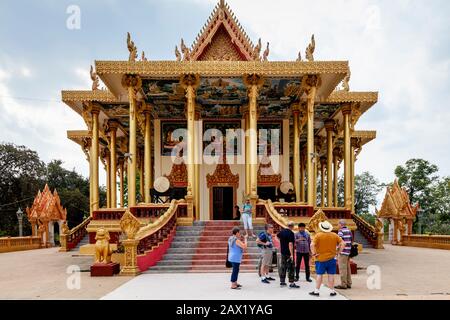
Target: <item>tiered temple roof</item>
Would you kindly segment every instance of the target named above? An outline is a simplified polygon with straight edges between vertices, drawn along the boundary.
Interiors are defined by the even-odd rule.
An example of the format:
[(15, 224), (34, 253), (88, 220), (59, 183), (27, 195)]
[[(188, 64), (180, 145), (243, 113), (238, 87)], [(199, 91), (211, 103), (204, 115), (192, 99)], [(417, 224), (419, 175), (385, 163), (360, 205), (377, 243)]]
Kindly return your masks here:
[(59, 196), (56, 190), (52, 193), (49, 188), (47, 184), (46, 184), (42, 192), (39, 190), (37, 195), (34, 200), (33, 204), (30, 209), (27, 206), (26, 211), (27, 215), (30, 222), (38, 220), (42, 222), (66, 220), (67, 214), (67, 210), (61, 205)]
[(387, 186), (385, 198), (382, 203), (381, 209), (377, 213), (378, 218), (408, 218), (413, 219), (416, 217), (417, 211), (419, 208), (419, 204), (414, 205), (416, 206), (411, 205), (410, 201), (409, 196), (406, 190), (400, 186), (397, 179), (396, 179), (391, 187)]

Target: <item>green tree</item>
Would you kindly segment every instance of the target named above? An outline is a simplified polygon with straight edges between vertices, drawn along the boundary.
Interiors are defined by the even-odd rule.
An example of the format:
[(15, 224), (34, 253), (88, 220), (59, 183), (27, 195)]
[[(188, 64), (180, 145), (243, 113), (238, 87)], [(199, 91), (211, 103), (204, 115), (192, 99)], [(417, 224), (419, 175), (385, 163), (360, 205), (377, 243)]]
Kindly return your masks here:
[(420, 215), (418, 215), (414, 224), (414, 231), (417, 232), (418, 228), (418, 221), (421, 220), (421, 225), (427, 228), (433, 219), (432, 206), (433, 199), (432, 190), (439, 178), (436, 174), (438, 171), (438, 167), (423, 159), (415, 159), (415, 158), (407, 161), (404, 166), (397, 166), (395, 170), (395, 174), (400, 185), (405, 188), (409, 196), (410, 201), (412, 204), (419, 203), (421, 210)]
[[(370, 206), (377, 206), (377, 196), (381, 190), (383, 186), (379, 182), (373, 175), (366, 171), (360, 174), (355, 175), (355, 213), (362, 216), (366, 218), (368, 214), (371, 215), (369, 211)], [(338, 182), (338, 202), (340, 206), (344, 206), (344, 180), (343, 176), (340, 176)], [(374, 223), (374, 218), (367, 218), (368, 222)]]
[[(16, 216), (16, 211), (20, 206), (23, 211), (26, 207), (31, 205), (36, 194), (42, 184), (45, 174), (45, 163), (40, 160), (37, 153), (23, 146), (18, 146), (11, 143), (1, 143), (0, 148), (0, 225), (3, 235), (16, 236), (18, 233), (18, 222)], [(29, 234), (31, 231), (30, 225), (26, 219), (24, 219), (24, 234)]]
[(430, 198), (428, 201), (429, 205), (427, 212), (429, 212), (427, 216), (423, 217), (422, 221), (424, 226), (425, 231), (435, 234), (450, 234), (450, 177), (446, 177), (441, 179), (431, 187)]

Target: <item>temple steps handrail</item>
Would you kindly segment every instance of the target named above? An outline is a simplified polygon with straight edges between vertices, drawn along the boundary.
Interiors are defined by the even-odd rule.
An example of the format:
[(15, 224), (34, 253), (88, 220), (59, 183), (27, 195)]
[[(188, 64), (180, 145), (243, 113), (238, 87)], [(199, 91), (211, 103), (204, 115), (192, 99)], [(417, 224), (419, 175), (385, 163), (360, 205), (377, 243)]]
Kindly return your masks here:
[(82, 228), (86, 228), (90, 221), (91, 221), (92, 217), (90, 216), (85, 219), (79, 224), (68, 231), (67, 236), (69, 236), (75, 233), (80, 229)]
[(166, 212), (153, 222), (152, 222), (145, 226), (140, 228), (136, 234), (135, 239), (137, 240), (141, 240), (149, 236), (163, 228), (166, 223), (169, 222), (173, 215), (176, 214), (178, 206), (179, 200), (172, 200), (170, 203)]
[(359, 216), (353, 213), (352, 214), (352, 219), (356, 222), (362, 225), (366, 228), (370, 230), (371, 231), (376, 234), (377, 232), (376, 228), (365, 220)]
[(259, 199), (258, 204), (263, 204), (265, 207), (267, 214), (270, 216), (271, 220), (283, 228), (287, 228), (288, 222), (288, 220), (279, 213), (274, 206), (274, 204), (270, 199), (268, 200), (260, 200)]

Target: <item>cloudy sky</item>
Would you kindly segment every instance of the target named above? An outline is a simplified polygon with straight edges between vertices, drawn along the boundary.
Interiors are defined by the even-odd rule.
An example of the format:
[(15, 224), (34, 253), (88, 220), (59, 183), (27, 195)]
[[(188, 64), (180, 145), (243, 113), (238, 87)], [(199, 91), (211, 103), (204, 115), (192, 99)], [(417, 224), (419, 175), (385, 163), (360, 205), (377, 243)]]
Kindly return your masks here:
[[(377, 129), (378, 138), (364, 148), (357, 163), (357, 172), (368, 170), (382, 182), (393, 181), (395, 166), (413, 157), (424, 158), (439, 166), (441, 175), (450, 175), (450, 78), (450, 0), (399, 0), (391, 1), (351, 0), (321, 0), (315, 1), (293, 0), (229, 0), (228, 2), (251, 38), (271, 42), (270, 60), (294, 60), (299, 50), (303, 53), (313, 32), (316, 39), (315, 60), (348, 60), (352, 71), (351, 91), (379, 91), (379, 102), (359, 120), (358, 129)], [(163, 1), (87, 0), (83, 1), (45, 0), (36, 1), (14, 0), (1, 0), (0, 6), (0, 141), (24, 145), (38, 152), (43, 160), (62, 159), (65, 167), (88, 175), (88, 165), (80, 148), (66, 138), (66, 129), (85, 129), (84, 121), (77, 114), (60, 102), (60, 90), (65, 89), (90, 89), (89, 67), (96, 60), (126, 60), (128, 56), (126, 45), (126, 32), (130, 31), (139, 50), (145, 50), (147, 57), (158, 60), (174, 59), (173, 49), (182, 36), (190, 45), (215, 5), (216, 0), (171, 0)], [(66, 23), (69, 16), (67, 10), (73, 4), (81, 9), (81, 29), (68, 29)]]

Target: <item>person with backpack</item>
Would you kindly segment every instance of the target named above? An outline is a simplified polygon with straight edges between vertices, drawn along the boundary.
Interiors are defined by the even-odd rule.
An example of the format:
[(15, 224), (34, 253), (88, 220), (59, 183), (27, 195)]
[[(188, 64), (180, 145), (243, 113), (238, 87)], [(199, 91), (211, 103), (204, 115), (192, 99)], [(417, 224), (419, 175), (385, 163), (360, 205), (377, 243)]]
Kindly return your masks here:
[(247, 248), (247, 239), (248, 235), (244, 235), (244, 241), (241, 240), (240, 230), (239, 227), (234, 227), (232, 230), (232, 234), (228, 240), (228, 260), (231, 264), (232, 268), (231, 281), (231, 289), (241, 289), (241, 285), (237, 283), (240, 265), (241, 263), (244, 250)]
[(260, 249), (261, 255), (261, 264), (259, 272), (261, 278), (261, 282), (267, 284), (271, 283), (269, 282), (276, 280), (269, 276), (269, 271), (272, 264), (273, 252), (273, 241), (272, 237), (273, 231), (273, 225), (269, 224), (265, 224), (265, 231), (261, 232), (258, 237), (256, 241), (257, 244)]
[(337, 289), (351, 289), (352, 283), (351, 275), (350, 258), (351, 253), (352, 249), (352, 243), (353, 241), (352, 232), (347, 228), (345, 220), (339, 220), (339, 227), (338, 234), (344, 242), (345, 246), (341, 253), (338, 256), (338, 261), (341, 284), (334, 287)]

